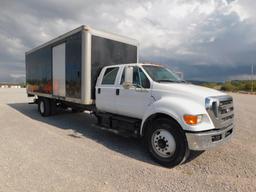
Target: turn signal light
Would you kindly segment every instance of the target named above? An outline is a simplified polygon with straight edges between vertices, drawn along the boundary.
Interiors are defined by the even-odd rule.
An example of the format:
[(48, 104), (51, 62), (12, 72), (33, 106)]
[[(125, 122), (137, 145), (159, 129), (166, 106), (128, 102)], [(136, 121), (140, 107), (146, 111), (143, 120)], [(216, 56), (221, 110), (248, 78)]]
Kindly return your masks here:
[(195, 125), (201, 122), (202, 120), (202, 115), (184, 115), (183, 118), (186, 123), (186, 124), (191, 125)]

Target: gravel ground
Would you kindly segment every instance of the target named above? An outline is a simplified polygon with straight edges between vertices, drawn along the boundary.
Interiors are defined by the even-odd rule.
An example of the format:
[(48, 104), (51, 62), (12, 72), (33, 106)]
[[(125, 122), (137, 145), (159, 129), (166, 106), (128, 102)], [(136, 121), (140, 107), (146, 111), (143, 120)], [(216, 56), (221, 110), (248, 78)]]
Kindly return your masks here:
[(24, 89), (0, 89), (0, 192), (22, 191), (31, 192), (40, 191), (65, 191), (69, 192), (92, 191), (216, 191), (256, 191), (256, 123), (252, 121), (256, 119), (256, 96), (236, 94), (232, 94), (235, 102), (236, 122), (236, 132), (230, 143), (203, 153), (193, 153), (188, 162), (172, 169), (162, 167), (152, 161), (142, 147), (138, 140), (125, 138), (97, 129), (92, 126), (96, 119), (85, 113), (75, 114), (65, 112), (52, 117), (43, 118), (38, 114), (36, 105), (29, 105)]

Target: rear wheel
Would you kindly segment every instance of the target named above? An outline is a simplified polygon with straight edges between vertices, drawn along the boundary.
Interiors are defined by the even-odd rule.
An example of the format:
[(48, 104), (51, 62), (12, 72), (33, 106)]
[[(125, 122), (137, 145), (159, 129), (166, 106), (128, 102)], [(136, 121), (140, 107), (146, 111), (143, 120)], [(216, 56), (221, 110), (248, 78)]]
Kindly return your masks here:
[(165, 118), (159, 118), (154, 121), (154, 122), (151, 128), (148, 129), (146, 137), (146, 142), (148, 150), (153, 159), (159, 163), (160, 164), (167, 167), (173, 167), (183, 162), (187, 158), (189, 154), (189, 150), (187, 144), (186, 138), (181, 128), (178, 123), (177, 123), (171, 119)]
[(46, 98), (39, 98), (38, 106), (38, 110), (41, 115), (44, 116), (49, 116), (51, 114), (50, 105), (50, 100)]

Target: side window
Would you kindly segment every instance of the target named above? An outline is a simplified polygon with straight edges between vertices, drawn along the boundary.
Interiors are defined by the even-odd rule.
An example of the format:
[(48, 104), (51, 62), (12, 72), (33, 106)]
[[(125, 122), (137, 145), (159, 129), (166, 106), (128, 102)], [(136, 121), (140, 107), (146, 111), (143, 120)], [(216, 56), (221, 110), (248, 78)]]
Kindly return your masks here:
[[(138, 87), (149, 88), (150, 88), (150, 83), (144, 72), (140, 69), (142, 68), (137, 67), (133, 67), (133, 82), (134, 86)], [(125, 70), (124, 70), (122, 75), (120, 84), (123, 84), (125, 79)]]
[(140, 85), (144, 88), (150, 88), (150, 83), (147, 77), (144, 72), (143, 72), (141, 68), (138, 68), (138, 73), (140, 81)]
[(105, 85), (103, 84), (108, 85), (113, 85), (115, 84), (115, 80), (118, 72), (119, 67), (113, 67), (111, 68), (107, 68), (105, 72), (102, 80), (102, 84)]

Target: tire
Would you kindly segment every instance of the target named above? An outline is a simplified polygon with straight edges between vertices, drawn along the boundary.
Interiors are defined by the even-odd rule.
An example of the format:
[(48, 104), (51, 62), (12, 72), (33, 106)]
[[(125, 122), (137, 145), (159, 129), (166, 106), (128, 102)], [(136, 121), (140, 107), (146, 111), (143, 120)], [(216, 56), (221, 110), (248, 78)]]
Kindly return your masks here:
[(38, 110), (41, 115), (42, 116), (47, 117), (45, 116), (49, 116), (51, 115), (51, 111), (50, 100), (46, 98), (40, 98), (38, 104)]
[(168, 118), (158, 118), (153, 122), (152, 126), (147, 129), (146, 138), (146, 142), (147, 148), (152, 158), (157, 162), (162, 165), (166, 167), (173, 167), (180, 164), (186, 160), (189, 155), (189, 151), (186, 138), (184, 133), (180, 125), (173, 120)]

